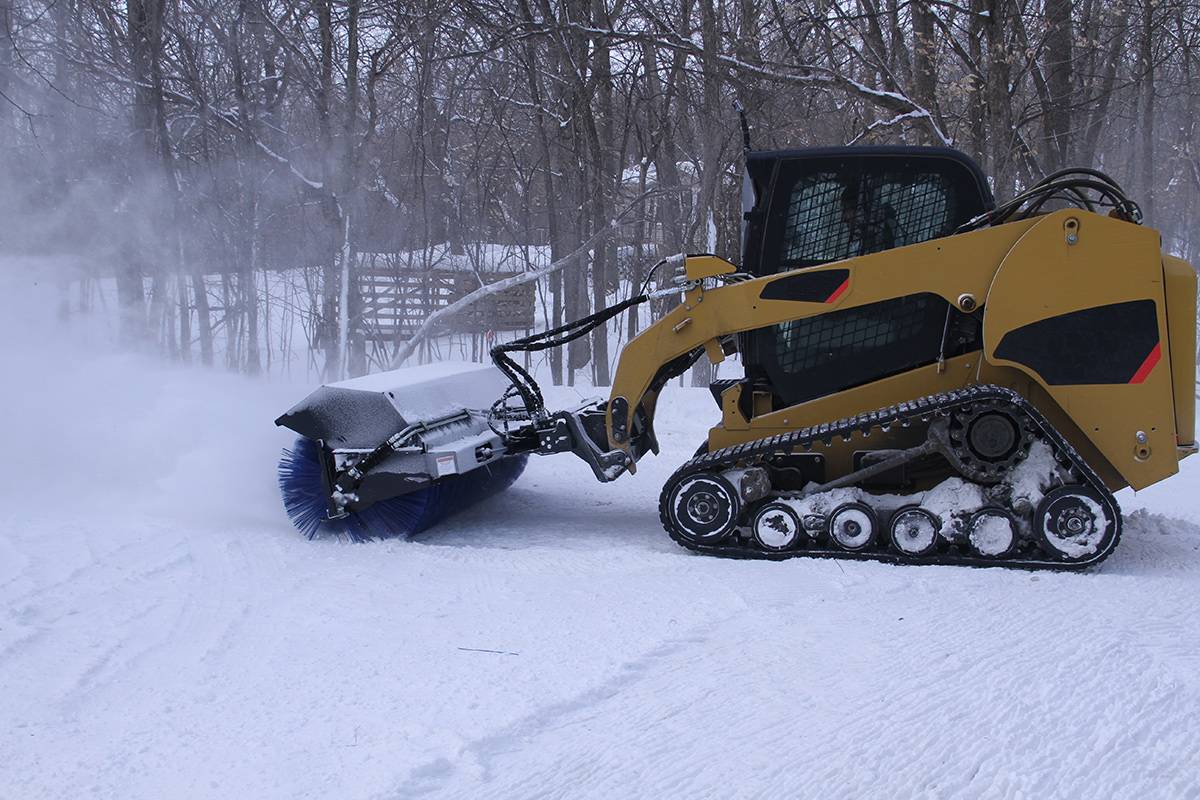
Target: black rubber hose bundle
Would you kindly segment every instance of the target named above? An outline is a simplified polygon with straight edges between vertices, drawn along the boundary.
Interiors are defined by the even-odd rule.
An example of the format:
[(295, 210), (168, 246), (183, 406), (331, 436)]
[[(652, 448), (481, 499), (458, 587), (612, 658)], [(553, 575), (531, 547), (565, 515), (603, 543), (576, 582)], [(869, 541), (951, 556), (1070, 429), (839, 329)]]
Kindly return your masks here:
[[(1088, 168), (1070, 168), (1057, 171), (1046, 176), (1031, 187), (1010, 200), (960, 226), (956, 232), (965, 232), (987, 226), (1025, 218), (1037, 213), (1048, 202), (1054, 199), (1070, 200), (1089, 211), (1097, 211), (1097, 207), (1110, 207), (1116, 210), (1121, 217), (1135, 223), (1140, 223), (1142, 218), (1140, 207), (1126, 196), (1123, 190), (1115, 180), (1101, 171)], [(1096, 192), (1098, 199), (1088, 198), (1086, 191)]]
[[(544, 398), (538, 384), (531, 374), (510, 357), (509, 353), (519, 352), (523, 353), (538, 352), (563, 346), (585, 335), (624, 311), (647, 301), (651, 295), (643, 293), (561, 326), (495, 346), (490, 351), (493, 362), (509, 379), (513, 385), (493, 407), (493, 416), (506, 422), (513, 418), (538, 419), (545, 415)], [(514, 409), (506, 404), (514, 391), (521, 396), (523, 405), (522, 409)]]

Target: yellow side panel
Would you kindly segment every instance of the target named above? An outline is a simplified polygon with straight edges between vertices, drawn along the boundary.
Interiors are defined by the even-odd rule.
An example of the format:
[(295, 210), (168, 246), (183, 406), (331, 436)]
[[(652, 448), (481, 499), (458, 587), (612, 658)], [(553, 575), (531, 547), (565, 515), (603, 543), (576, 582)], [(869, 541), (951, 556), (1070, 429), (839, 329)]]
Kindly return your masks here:
[[(1175, 473), (1178, 467), (1171, 361), (1167, 324), (1162, 261), (1157, 231), (1082, 211), (1065, 209), (1046, 216), (1029, 229), (1005, 256), (985, 297), (984, 352), (991, 363), (1019, 368), (1030, 375), (1053, 397), (1131, 487), (1139, 489)], [(995, 353), (1005, 334), (1035, 322), (1095, 307), (1146, 299), (1154, 301), (1159, 344), (1126, 383), (1052, 384), (1029, 365), (999, 358)], [(1102, 355), (1081, 353), (1080, 358), (1097, 359)]]
[[(629, 429), (637, 406), (660, 367), (708, 342), (726, 335), (920, 292), (936, 293), (952, 304), (965, 294), (977, 299), (984, 295), (1003, 256), (1035, 222), (1024, 220), (815, 267), (791, 271), (705, 290), (698, 288), (686, 292), (684, 302), (629, 341), (621, 352), (610, 398), (624, 397), (630, 402), (625, 428)], [(762, 290), (769, 284), (789, 276), (827, 272), (840, 269), (848, 274), (845, 284), (822, 301), (762, 298)], [(720, 266), (715, 257), (688, 258), (687, 263), (700, 271), (733, 271), (732, 265)], [(898, 396), (877, 392), (873, 398), (875, 408), (931, 391)], [(627, 443), (610, 439), (610, 447), (627, 447)], [(607, 423), (612, 431), (611, 404)]]

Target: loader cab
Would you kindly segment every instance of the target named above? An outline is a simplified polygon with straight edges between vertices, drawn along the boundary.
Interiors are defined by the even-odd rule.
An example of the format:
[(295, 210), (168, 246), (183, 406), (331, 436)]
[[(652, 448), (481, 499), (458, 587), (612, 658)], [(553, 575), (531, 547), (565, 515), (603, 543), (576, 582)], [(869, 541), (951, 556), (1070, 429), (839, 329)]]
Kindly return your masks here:
[[(995, 206), (988, 185), (978, 166), (966, 155), (953, 149), (914, 147), (853, 147), (748, 153), (743, 191), (743, 270), (759, 277), (870, 254), (950, 235), (961, 225)], [(789, 406), (934, 362), (949, 331), (949, 356), (979, 348), (980, 323), (952, 309), (940, 296), (913, 293), (870, 305), (776, 325), (743, 334), (740, 344), (747, 379), (759, 386), (770, 386), (776, 408)]]

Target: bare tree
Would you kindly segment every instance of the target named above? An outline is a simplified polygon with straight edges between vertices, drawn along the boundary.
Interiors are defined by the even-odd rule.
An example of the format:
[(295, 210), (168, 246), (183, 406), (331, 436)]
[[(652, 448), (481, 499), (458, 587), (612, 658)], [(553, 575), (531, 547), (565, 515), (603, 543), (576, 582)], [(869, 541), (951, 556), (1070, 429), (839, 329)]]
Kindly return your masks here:
[[(638, 290), (652, 261), (678, 252), (712, 250), (735, 261), (739, 255), (739, 135), (734, 100), (746, 106), (756, 148), (901, 143), (959, 147), (980, 161), (1001, 198), (1060, 166), (1079, 164), (1107, 169), (1131, 188), (1169, 247), (1194, 258), (1200, 183), (1197, 117), (1200, 101), (1200, 6), (1185, 0), (967, 0), (935, 3), (894, 0), (430, 0), (401, 4), (369, 0), (122, 0), (0, 0), (0, 209), (11, 221), (0, 242), (7, 251), (67, 254), (120, 312), (122, 338), (132, 346), (154, 346), (169, 357), (253, 372), (303, 367), (333, 379), (410, 358), (447, 357), (466, 318), (440, 312), (434, 325), (420, 319), (447, 304), (430, 276), (463, 273), (479, 288), (514, 270), (536, 276), (540, 309), (535, 328), (578, 318)], [(607, 384), (618, 338), (636, 335), (639, 320), (631, 317), (547, 357), (554, 382)], [(391, 306), (379, 300), (364, 264), (386, 263), (406, 288)], [(488, 338), (519, 335), (472, 321), (470, 357), (485, 358)], [(612, 222), (634, 197), (647, 197), (634, 217)], [(389, 310), (405, 320), (382, 335)]]

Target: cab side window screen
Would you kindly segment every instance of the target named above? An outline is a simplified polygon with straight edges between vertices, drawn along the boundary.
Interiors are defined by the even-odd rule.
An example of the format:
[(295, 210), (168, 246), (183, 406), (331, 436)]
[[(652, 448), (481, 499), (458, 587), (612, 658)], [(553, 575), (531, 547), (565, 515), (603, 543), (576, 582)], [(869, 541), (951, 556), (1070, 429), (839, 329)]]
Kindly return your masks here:
[(936, 294), (918, 293), (796, 320), (761, 329), (752, 361), (766, 372), (778, 397), (788, 406), (864, 384), (935, 362), (941, 353), (944, 340), (946, 357), (952, 357), (981, 348), (981, 327), (978, 317), (961, 313)]
[(958, 217), (953, 183), (947, 176), (937, 172), (916, 172), (898, 170), (873, 173), (822, 171), (799, 176), (790, 192), (784, 213), (779, 270), (815, 265), (922, 242), (952, 233)]

